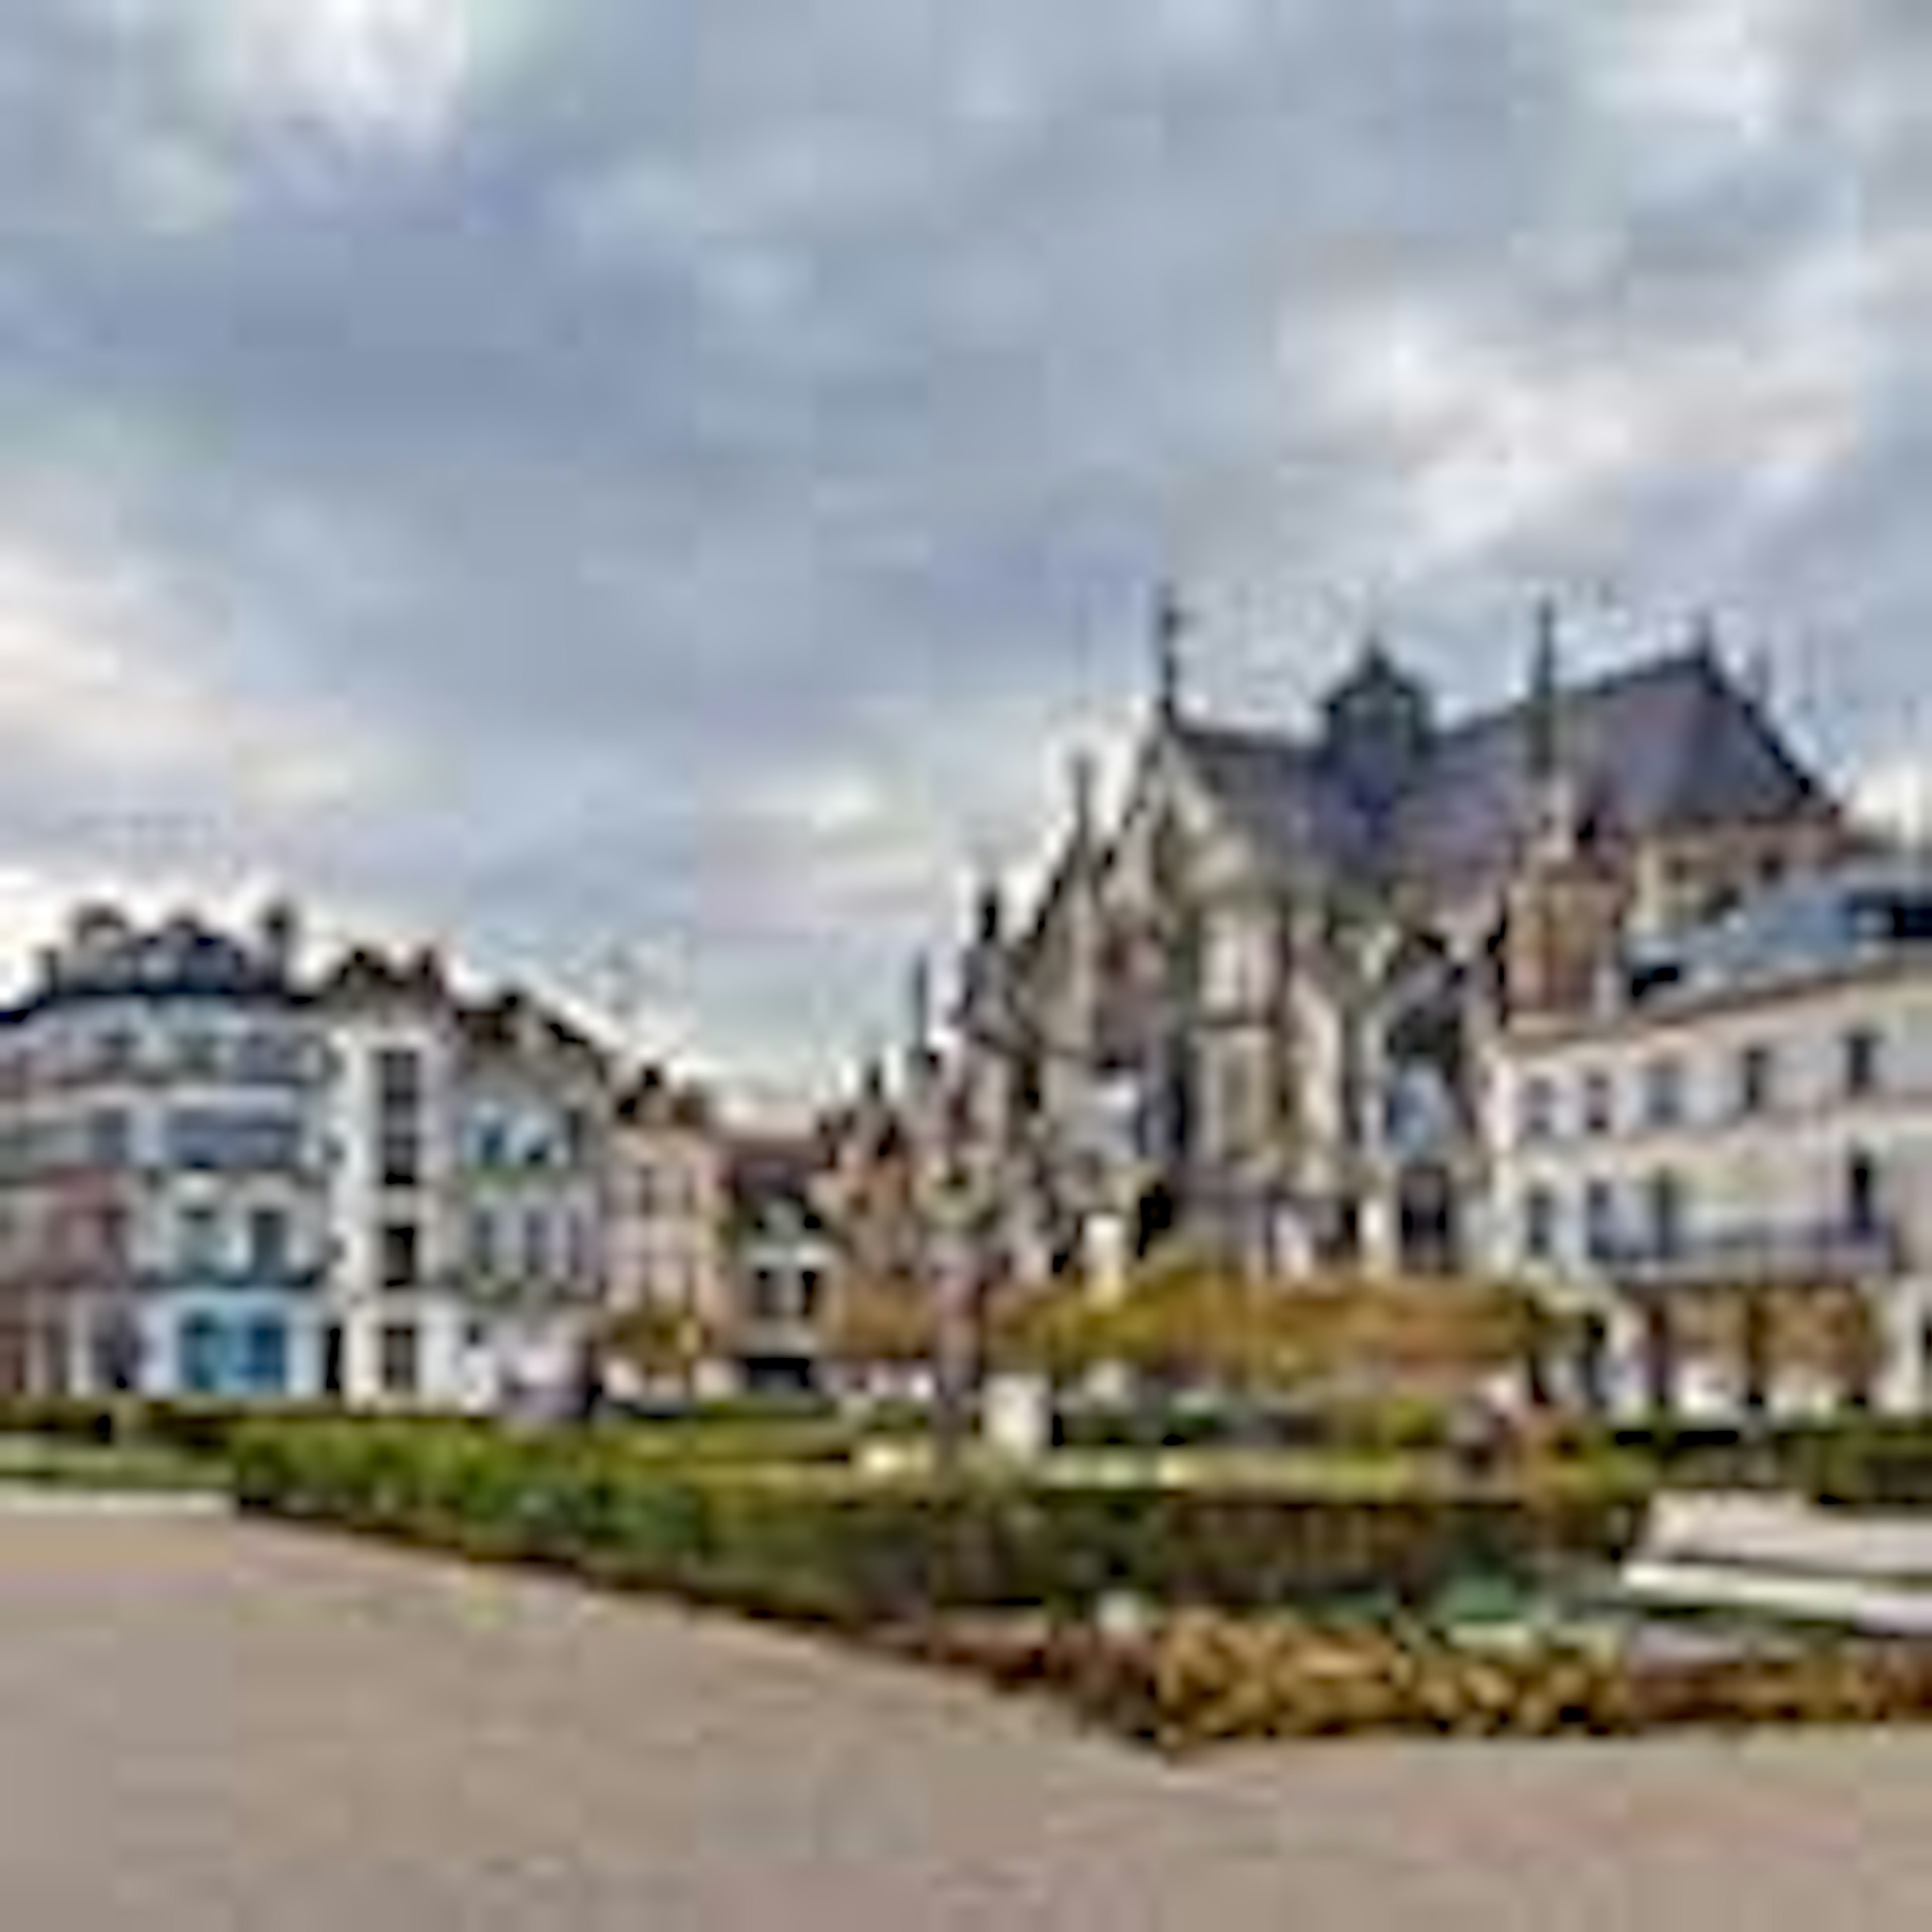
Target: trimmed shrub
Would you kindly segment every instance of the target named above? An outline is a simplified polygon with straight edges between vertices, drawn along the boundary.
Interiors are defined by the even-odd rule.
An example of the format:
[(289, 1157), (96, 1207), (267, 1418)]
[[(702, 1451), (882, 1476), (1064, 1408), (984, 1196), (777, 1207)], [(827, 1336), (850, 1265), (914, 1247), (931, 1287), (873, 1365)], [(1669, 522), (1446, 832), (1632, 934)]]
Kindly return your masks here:
[(406, 1429), (358, 1424), (259, 1426), (242, 1431), (234, 1450), (236, 1494), (246, 1507), (370, 1528), (483, 1554), (561, 1564), (609, 1580), (735, 1602), (760, 1611), (868, 1625), (919, 1621), (940, 1613), (1040, 1610), (1057, 1621), (1081, 1621), (1108, 1596), (1250, 1610), (1377, 1592), (1420, 1605), (1471, 1573), (1531, 1581), (1552, 1563), (1616, 1562), (1636, 1538), (1646, 1498), (1626, 1480), (1603, 1478), (1382, 1498), (1309, 1496), (1268, 1490), (968, 1480), (952, 1487), (864, 1479), (842, 1468), (664, 1462), (634, 1454), (623, 1433), (511, 1439), (480, 1428)]

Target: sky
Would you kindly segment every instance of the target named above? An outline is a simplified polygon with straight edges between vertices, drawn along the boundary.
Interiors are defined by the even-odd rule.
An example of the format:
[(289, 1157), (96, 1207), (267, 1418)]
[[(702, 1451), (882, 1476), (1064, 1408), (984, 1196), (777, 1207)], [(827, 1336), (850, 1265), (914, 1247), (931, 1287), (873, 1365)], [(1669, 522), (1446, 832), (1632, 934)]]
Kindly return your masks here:
[(1892, 799), (1920, 763), (1932, 570), (1922, 517), (1932, 464), (1932, 9), (1910, 0), (4, 0), (0, 45), (0, 953), (22, 961), (78, 894), (238, 910), (278, 890), (299, 894), (324, 934), (440, 940), (471, 963), (627, 1016), (634, 1041), (763, 1098), (828, 1090), (897, 1029), (909, 958), (957, 926), (976, 872), (1036, 868), (1079, 744), (1119, 763), (1146, 701), (1153, 586), (1186, 586), (1192, 703), (1294, 724), (1372, 626), (1459, 706), (1507, 696), (1522, 680), (1535, 600), (1558, 597), (1579, 670), (1674, 644), (1707, 608), (1828, 772)]

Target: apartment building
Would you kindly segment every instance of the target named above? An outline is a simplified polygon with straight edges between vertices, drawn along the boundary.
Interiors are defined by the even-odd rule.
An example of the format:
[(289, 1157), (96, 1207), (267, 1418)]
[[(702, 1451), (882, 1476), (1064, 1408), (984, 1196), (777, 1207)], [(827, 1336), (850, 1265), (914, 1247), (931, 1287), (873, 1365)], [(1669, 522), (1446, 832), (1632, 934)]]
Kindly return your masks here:
[(1932, 1407), (1932, 866), (1922, 856), (1892, 854), (1776, 884), (1670, 940), (1631, 948), (1586, 1011), (1521, 1018), (1496, 1041), (1487, 1099), (1491, 1161), (1490, 1247), (1496, 1266), (1566, 1288), (1586, 1314), (1582, 1356), (1565, 1371), (1572, 1393), (1629, 1414), (1820, 1413), (1867, 1403), (1910, 1413)]
[(601, 1051), (560, 1017), (520, 993), (479, 1003), (460, 997), (433, 951), (398, 958), (358, 949), (315, 980), (302, 974), (296, 914), (274, 908), (251, 934), (224, 934), (187, 916), (143, 929), (111, 908), (82, 910), (19, 1005), (0, 1016), (0, 1388), (224, 1399), (340, 1399), (357, 1406), (448, 1408), (490, 1406), (523, 1383), (556, 1382), (580, 1355), (604, 1307), (611, 1081)]
[(326, 1042), (293, 970), (294, 915), (278, 908), (253, 935), (224, 935), (185, 916), (142, 931), (110, 908), (80, 911), (64, 944), (44, 955), (27, 998), (0, 1017), (0, 1386), (52, 1390), (136, 1389), (200, 1396), (289, 1396), (318, 1384), (327, 1347), (328, 1182), (320, 1104), (328, 1081)]

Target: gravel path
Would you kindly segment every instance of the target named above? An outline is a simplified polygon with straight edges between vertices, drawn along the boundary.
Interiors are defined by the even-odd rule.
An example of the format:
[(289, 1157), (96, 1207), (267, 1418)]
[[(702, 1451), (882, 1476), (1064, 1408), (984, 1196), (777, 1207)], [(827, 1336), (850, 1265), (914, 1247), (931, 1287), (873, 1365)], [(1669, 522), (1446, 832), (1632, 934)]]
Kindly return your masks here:
[(1932, 1736), (1520, 1749), (1346, 1748), (1248, 1754), (1180, 1772), (1067, 1732), (1048, 1712), (774, 1634), (344, 1544), (224, 1522), (78, 1514), (0, 1520), (0, 1927), (150, 1932), (465, 1932), (763, 1928), (1754, 1928), (1917, 1925), (1932, 1897)]

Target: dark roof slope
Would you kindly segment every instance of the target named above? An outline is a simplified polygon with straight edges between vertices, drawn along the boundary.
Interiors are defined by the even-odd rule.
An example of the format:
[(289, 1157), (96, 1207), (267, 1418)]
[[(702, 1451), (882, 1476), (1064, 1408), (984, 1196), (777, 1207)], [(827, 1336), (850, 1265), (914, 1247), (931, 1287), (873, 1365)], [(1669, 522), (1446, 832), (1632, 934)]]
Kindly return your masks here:
[[(1370, 806), (1350, 793), (1320, 746), (1281, 736), (1184, 723), (1178, 728), (1184, 754), (1240, 827), (1277, 861), (1465, 882), (1507, 870), (1531, 821), (1534, 802), (1533, 712), (1522, 702), (1438, 733), (1381, 829)], [(1561, 700), (1556, 733), (1562, 758), (1586, 808), (1614, 830), (1633, 837), (1834, 814), (1835, 803), (1708, 649), (1699, 647), (1568, 692)]]

